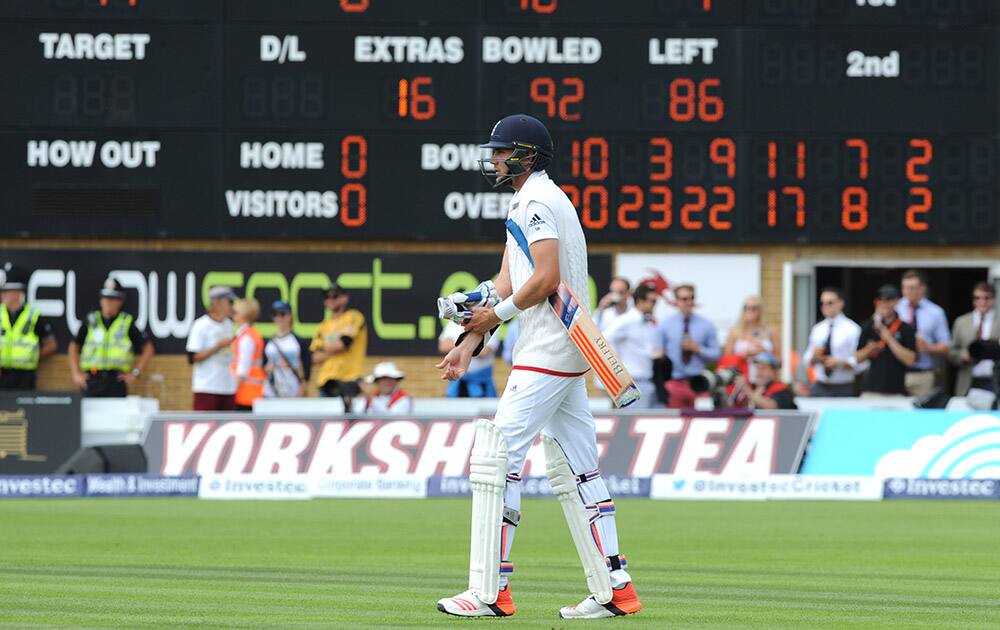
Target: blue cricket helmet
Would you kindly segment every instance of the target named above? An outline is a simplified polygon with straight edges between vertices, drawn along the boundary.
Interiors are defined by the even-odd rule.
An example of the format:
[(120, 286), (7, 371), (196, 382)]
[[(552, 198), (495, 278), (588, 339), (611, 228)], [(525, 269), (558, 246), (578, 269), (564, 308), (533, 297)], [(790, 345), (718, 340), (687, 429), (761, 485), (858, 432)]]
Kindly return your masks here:
[(504, 161), (508, 167), (510, 176), (495, 181), (496, 175), (492, 162), (488, 159), (480, 160), (481, 170), (484, 176), (496, 187), (508, 182), (511, 176), (517, 176), (527, 172), (523, 162), (528, 162), (533, 171), (545, 170), (554, 155), (553, 142), (548, 130), (540, 120), (525, 114), (515, 114), (500, 119), (493, 128), (489, 141), (479, 146), (488, 149), (511, 149), (514, 153)]

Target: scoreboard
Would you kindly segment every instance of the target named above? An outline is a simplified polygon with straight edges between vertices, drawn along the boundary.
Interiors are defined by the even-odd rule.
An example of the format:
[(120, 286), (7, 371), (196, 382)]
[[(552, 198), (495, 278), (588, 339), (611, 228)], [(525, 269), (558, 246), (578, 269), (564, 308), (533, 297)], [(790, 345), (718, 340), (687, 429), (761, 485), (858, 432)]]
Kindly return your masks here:
[(509, 192), (492, 190), (478, 172), (479, 148), (498, 118), (521, 111), (542, 119), (552, 132), (557, 153), (549, 172), (578, 208), (588, 239), (595, 242), (910, 243), (998, 243), (999, 4), (993, 0), (433, 0), (0, 0), (0, 77), (5, 88), (0, 104), (0, 204), (6, 236), (270, 237), (339, 240), (487, 241), (501, 238)]

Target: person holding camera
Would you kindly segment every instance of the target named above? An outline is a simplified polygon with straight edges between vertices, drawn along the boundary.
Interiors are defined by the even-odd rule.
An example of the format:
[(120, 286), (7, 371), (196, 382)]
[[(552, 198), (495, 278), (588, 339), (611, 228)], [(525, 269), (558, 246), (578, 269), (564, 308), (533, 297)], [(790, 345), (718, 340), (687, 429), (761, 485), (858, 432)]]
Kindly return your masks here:
[(974, 362), (968, 347), (974, 342), (981, 340), (998, 340), (1000, 336), (1000, 318), (995, 317), (995, 288), (989, 282), (979, 282), (974, 286), (972, 294), (973, 310), (957, 318), (952, 328), (952, 342), (948, 358), (958, 369), (955, 386), (955, 396), (965, 396), (971, 387), (997, 393), (996, 383), (994, 377), (994, 360), (986, 358)]
[(867, 371), (864, 376), (861, 398), (894, 397), (906, 396), (907, 391), (905, 383), (907, 371), (917, 359), (916, 330), (897, 315), (896, 308), (900, 295), (896, 287), (888, 284), (882, 286), (877, 293), (873, 317), (863, 323), (855, 357), (857, 364), (863, 368), (867, 363)]
[(729, 407), (760, 409), (797, 409), (791, 389), (784, 383), (777, 379), (777, 372), (779, 365), (778, 359), (771, 352), (760, 352), (752, 357), (754, 380), (753, 384), (741, 373), (737, 373), (733, 381), (727, 388)]
[(668, 408), (682, 408), (693, 407), (696, 396), (708, 394), (698, 394), (692, 387), (692, 379), (704, 379), (705, 363), (719, 360), (721, 350), (715, 325), (708, 319), (694, 312), (695, 300), (695, 289), (693, 285), (685, 284), (674, 288), (677, 312), (661, 321), (659, 326), (664, 342), (665, 353), (672, 365), (672, 376), (665, 386), (668, 394)]

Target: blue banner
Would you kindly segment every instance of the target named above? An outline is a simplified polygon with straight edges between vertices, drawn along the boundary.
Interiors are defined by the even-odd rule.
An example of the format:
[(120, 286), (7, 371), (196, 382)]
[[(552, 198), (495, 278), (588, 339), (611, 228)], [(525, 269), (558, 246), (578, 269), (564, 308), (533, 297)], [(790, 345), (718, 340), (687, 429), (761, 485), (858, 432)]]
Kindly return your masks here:
[(135, 496), (149, 497), (160, 496), (198, 496), (200, 477), (195, 475), (169, 476), (153, 474), (94, 474), (90, 475), (22, 475), (0, 476), (0, 498), (35, 498)]
[(956, 412), (937, 410), (919, 410), (907, 411), (839, 409), (824, 412), (819, 426), (808, 449), (801, 473), (808, 475), (872, 475), (882, 478), (937, 479), (960, 478), (1000, 478), (1000, 415), (993, 413)]
[(1000, 499), (1000, 480), (996, 479), (914, 479), (893, 478), (884, 480), (883, 499), (957, 499), (990, 500)]
[(6, 475), (0, 477), (0, 498), (45, 498), (76, 497), (83, 496), (85, 483), (83, 477), (75, 475), (63, 476), (35, 475)]
[(199, 490), (199, 477), (194, 475), (180, 476), (167, 476), (152, 474), (97, 474), (86, 476), (85, 495), (90, 497), (99, 496), (141, 496), (145, 497), (166, 496), (198, 496)]
[[(651, 479), (647, 477), (632, 477), (612, 475), (602, 475), (608, 488), (612, 498), (627, 497), (639, 497), (646, 498), (650, 497)], [(461, 476), (433, 476), (428, 478), (427, 485), (427, 497), (471, 496), (471, 486), (468, 478)], [(521, 487), (521, 493), (523, 497), (551, 496), (552, 492), (546, 477), (540, 476), (522, 478)]]

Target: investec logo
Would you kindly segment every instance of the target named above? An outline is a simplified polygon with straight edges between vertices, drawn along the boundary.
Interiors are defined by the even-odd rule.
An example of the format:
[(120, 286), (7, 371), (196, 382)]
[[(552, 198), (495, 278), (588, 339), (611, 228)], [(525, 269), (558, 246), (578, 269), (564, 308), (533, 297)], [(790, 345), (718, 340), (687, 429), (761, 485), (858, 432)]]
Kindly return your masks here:
[(891, 479), (888, 483), (888, 489), (894, 495), (917, 497), (993, 497), (997, 491), (997, 480), (987, 479)]

